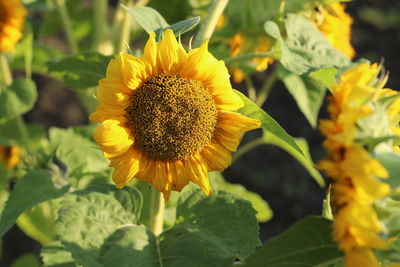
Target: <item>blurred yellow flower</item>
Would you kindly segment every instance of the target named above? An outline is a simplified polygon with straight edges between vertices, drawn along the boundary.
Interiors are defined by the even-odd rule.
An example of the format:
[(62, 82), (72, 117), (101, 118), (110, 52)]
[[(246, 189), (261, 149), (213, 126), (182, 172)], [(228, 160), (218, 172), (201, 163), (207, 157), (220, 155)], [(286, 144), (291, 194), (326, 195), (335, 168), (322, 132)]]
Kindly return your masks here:
[(328, 151), (328, 158), (319, 163), (319, 168), (325, 171), (332, 181), (331, 194), (334, 216), (333, 229), (334, 239), (346, 254), (345, 262), (347, 266), (380, 266), (373, 252), (373, 249), (386, 249), (389, 245), (378, 235), (385, 230), (380, 222), (374, 209), (373, 204), (389, 194), (390, 186), (381, 182), (378, 178), (388, 178), (388, 172), (379, 162), (371, 156), (369, 152), (356, 142), (358, 128), (357, 123), (372, 114), (373, 110), (369, 103), (375, 96), (380, 89), (375, 87), (376, 80), (379, 70), (377, 65), (362, 64), (348, 71), (343, 74), (339, 83), (332, 88), (332, 96), (330, 96), (328, 109), (331, 119), (321, 121), (320, 130), (327, 137), (323, 144)]
[[(265, 57), (261, 58), (254, 58), (251, 60), (257, 64), (255, 68), (256, 68), (257, 71), (263, 71), (267, 69), (269, 64), (270, 64), (274, 61), (273, 60), (272, 58)], [(269, 52), (272, 46), (271, 41), (270, 43), (267, 39), (263, 38), (260, 37), (258, 40), (258, 45), (255, 51), (255, 53), (264, 53)]]
[(21, 151), (19, 147), (17, 146), (6, 146), (0, 145), (0, 161), (7, 167), (5, 168), (11, 169), (13, 168), (19, 163), (20, 159), (20, 155)]
[(333, 46), (347, 56), (347, 57), (352, 58), (355, 56), (355, 51), (350, 42), (351, 38), (351, 25), (353, 21), (351, 17), (345, 12), (345, 6), (339, 2), (335, 2), (330, 5), (325, 7), (321, 9), (322, 17), (322, 23), (317, 24), (318, 29), (322, 32)]
[(21, 33), (27, 11), (26, 10), (19, 0), (2, 0), (0, 3), (0, 52), (13, 52), (15, 48), (14, 48), (17, 41), (21, 39), (23, 33)]
[(99, 104), (95, 112), (90, 116), (91, 120), (101, 123), (96, 130), (94, 138), (103, 150), (105, 157), (109, 158), (114, 169), (113, 180), (119, 188), (123, 187), (134, 177), (148, 182), (163, 194), (166, 201), (171, 190), (180, 191), (191, 181), (198, 185), (206, 195), (212, 193), (208, 177), (208, 171), (225, 169), (231, 162), (230, 152), (236, 150), (242, 133), (260, 127), (260, 121), (248, 118), (232, 111), (244, 106), (241, 100), (232, 90), (228, 72), (223, 61), (219, 61), (208, 52), (207, 41), (199, 48), (187, 52), (177, 41), (172, 30), (166, 30), (162, 41), (155, 43), (155, 34), (151, 34), (140, 59), (123, 52), (110, 62), (107, 70), (106, 77), (100, 81), (97, 97)]

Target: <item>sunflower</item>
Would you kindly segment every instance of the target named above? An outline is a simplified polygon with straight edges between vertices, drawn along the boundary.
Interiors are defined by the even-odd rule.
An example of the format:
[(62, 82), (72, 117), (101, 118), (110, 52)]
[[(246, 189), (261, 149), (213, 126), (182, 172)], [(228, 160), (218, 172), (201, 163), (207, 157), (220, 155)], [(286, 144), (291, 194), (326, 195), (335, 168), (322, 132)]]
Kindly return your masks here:
[(27, 12), (23, 5), (21, 4), (19, 0), (2, 0), (0, 3), (0, 52), (10, 52), (14, 51), (14, 47), (17, 41), (21, 39), (22, 35), (21, 31), (23, 26), (25, 17)]
[(348, 57), (352, 59), (355, 55), (354, 47), (353, 49), (350, 41), (351, 37), (351, 25), (353, 21), (351, 17), (345, 12), (345, 6), (339, 2), (335, 2), (328, 6), (325, 6), (321, 11), (323, 19), (322, 18), (322, 23), (317, 26), (318, 28), (335, 48), (340, 51)]
[(110, 61), (105, 78), (100, 80), (97, 96), (99, 103), (95, 112), (89, 118), (100, 123), (93, 136), (114, 168), (113, 180), (120, 189), (134, 177), (148, 182), (164, 195), (167, 201), (171, 190), (180, 191), (191, 181), (198, 185), (206, 195), (212, 193), (208, 177), (208, 171), (225, 169), (231, 162), (230, 152), (235, 151), (244, 132), (260, 127), (260, 122), (232, 112), (243, 106), (241, 99), (235, 94), (230, 84), (228, 72), (223, 61), (218, 61), (208, 52), (207, 41), (201, 47), (187, 52), (176, 39), (172, 30), (166, 30), (162, 41), (156, 43), (154, 34), (151, 34), (141, 58), (122, 53)]
[(362, 64), (349, 70), (343, 74), (339, 83), (332, 88), (332, 94), (328, 108), (331, 118), (327, 120), (322, 120), (320, 124), (320, 130), (327, 137), (323, 144), (328, 151), (328, 158), (319, 163), (319, 168), (325, 171), (332, 181), (331, 192), (331, 203), (334, 211), (333, 234), (335, 240), (346, 255), (345, 262), (346, 266), (380, 266), (372, 249), (388, 249), (388, 243), (379, 236), (385, 230), (376, 213), (374, 205), (377, 201), (387, 196), (390, 192), (390, 186), (378, 179), (388, 177), (388, 172), (362, 145), (357, 143), (357, 139), (360, 135), (361, 123), (375, 115), (373, 99), (384, 92), (380, 87), (381, 82), (376, 79), (379, 69), (377, 65)]
[(13, 168), (19, 163), (20, 159), (20, 155), (21, 151), (19, 147), (17, 146), (6, 146), (0, 145), (0, 161), (7, 167), (5, 168), (11, 169)]

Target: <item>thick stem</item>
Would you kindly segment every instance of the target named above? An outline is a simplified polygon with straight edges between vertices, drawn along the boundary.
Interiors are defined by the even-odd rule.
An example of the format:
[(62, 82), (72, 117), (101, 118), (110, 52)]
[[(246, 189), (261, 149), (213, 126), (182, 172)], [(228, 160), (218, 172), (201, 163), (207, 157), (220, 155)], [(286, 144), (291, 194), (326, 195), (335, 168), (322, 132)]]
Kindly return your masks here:
[(55, 3), (58, 11), (60, 15), (61, 19), (64, 29), (66, 35), (67, 41), (73, 54), (75, 54), (79, 53), (79, 48), (78, 50), (77, 42), (73, 34), (72, 25), (70, 17), (65, 3), (65, 0), (55, 0)]
[(266, 100), (278, 77), (277, 72), (277, 68), (275, 68), (270, 74), (267, 80), (259, 92), (257, 97), (255, 101), (254, 102), (260, 107), (263, 105)]
[(225, 8), (229, 1), (230, 0), (213, 0), (213, 1), (209, 9), (208, 14), (205, 18), (203, 23), (195, 40), (194, 44), (194, 48), (198, 47), (205, 41), (210, 39), (215, 29), (217, 22), (219, 18), (222, 14)]
[(5, 54), (0, 53), (0, 60), (1, 70), (3, 77), (4, 82), (6, 86), (10, 86), (11, 85), (13, 81), (11, 73), (8, 62), (8, 60)]
[[(126, 52), (127, 50), (130, 38), (131, 23), (132, 19), (131, 15), (125, 10), (123, 10), (123, 14), (121, 28), (119, 38), (116, 45), (116, 51), (121, 52)], [(129, 9), (133, 7), (133, 5), (132, 1), (128, 1), (127, 0), (126, 5)]]
[(162, 233), (163, 229), (164, 208), (165, 206), (164, 199), (162, 195), (162, 193), (158, 192), (156, 189), (152, 188), (151, 207), (151, 215), (150, 228), (155, 235), (158, 235)]

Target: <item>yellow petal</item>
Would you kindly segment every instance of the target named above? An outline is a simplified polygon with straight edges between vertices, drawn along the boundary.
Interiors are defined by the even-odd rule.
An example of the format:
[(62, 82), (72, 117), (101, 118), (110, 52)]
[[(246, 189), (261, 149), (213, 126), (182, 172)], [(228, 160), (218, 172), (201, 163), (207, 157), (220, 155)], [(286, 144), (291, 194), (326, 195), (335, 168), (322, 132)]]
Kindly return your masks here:
[(109, 119), (113, 120), (117, 120), (121, 122), (122, 123), (126, 123), (128, 119), (124, 116), (126, 115), (126, 111), (120, 107), (111, 106), (105, 105), (99, 104), (101, 105), (98, 105), (95, 111), (89, 117), (90, 120), (96, 122), (102, 122)]
[(97, 95), (97, 100), (102, 104), (109, 105), (117, 107), (124, 109), (130, 104), (131, 97), (128, 91), (133, 92), (123, 84), (120, 80), (113, 78), (106, 78), (101, 80), (100, 79)]
[(182, 45), (178, 43), (176, 39), (172, 30), (168, 29), (164, 33), (164, 38), (158, 43), (157, 48), (157, 64), (158, 68), (161, 73), (168, 74), (172, 75), (179, 74), (182, 68), (185, 64), (187, 59), (187, 52), (183, 49)]
[(130, 133), (129, 129), (120, 126), (120, 122), (116, 120), (105, 120), (98, 126), (95, 132), (94, 137), (96, 141), (101, 147), (105, 154), (106, 158), (111, 158), (120, 155), (128, 150), (133, 143), (133, 138)]
[(169, 169), (171, 173), (172, 185), (173, 190), (179, 191), (180, 192), (190, 181), (188, 172), (185, 166), (185, 165), (184, 161), (180, 160), (175, 160), (177, 161), (171, 162)]
[(116, 159), (115, 157), (112, 161), (112, 165), (114, 169), (112, 178), (117, 187), (120, 188), (124, 187), (130, 180), (132, 180), (139, 171), (143, 163), (142, 158), (141, 152), (132, 148), (127, 151)]
[(155, 33), (150, 33), (149, 39), (146, 44), (144, 50), (144, 52), (141, 58), (145, 65), (146, 71), (149, 77), (155, 76), (159, 73), (157, 65), (157, 45), (155, 39)]
[(208, 171), (212, 171), (217, 170), (221, 171), (228, 167), (231, 163), (231, 154), (229, 150), (223, 146), (217, 143), (213, 142), (205, 147), (200, 153), (203, 159), (207, 164), (208, 168)]
[(356, 249), (347, 253), (345, 259), (345, 266), (353, 267), (379, 267), (381, 266), (378, 261), (374, 253), (371, 249)]
[(186, 160), (185, 164), (187, 168), (191, 178), (192, 182), (193, 182), (198, 185), (201, 189), (206, 195), (210, 195), (211, 193), (211, 187), (209, 182), (208, 175), (207, 165), (201, 157), (201, 156), (197, 154), (190, 157)]
[(210, 92), (219, 108), (225, 110), (236, 110), (242, 107), (243, 103), (239, 97), (233, 92), (229, 79), (229, 74), (224, 62), (222, 61), (218, 61), (212, 54), (208, 52), (208, 42), (204, 42), (200, 48), (194, 49), (189, 52), (189, 56), (186, 64), (180, 74), (183, 77), (200, 81)]
[(238, 113), (230, 112), (220, 112), (218, 115), (218, 125), (216, 131), (216, 139), (224, 146), (231, 151), (236, 151), (240, 141), (240, 136), (244, 133), (251, 130), (255, 129), (260, 128), (261, 124), (259, 120), (252, 119), (244, 116)]

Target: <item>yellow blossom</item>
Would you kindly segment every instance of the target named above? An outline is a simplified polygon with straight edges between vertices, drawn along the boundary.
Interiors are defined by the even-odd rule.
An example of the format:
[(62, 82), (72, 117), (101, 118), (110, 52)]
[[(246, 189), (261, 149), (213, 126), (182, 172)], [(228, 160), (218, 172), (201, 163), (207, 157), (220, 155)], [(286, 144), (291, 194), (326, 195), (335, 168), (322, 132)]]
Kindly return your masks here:
[(208, 52), (207, 41), (199, 48), (187, 52), (176, 39), (172, 30), (166, 30), (162, 41), (155, 43), (155, 34), (151, 34), (141, 58), (122, 53), (110, 62), (107, 70), (106, 77), (100, 81), (97, 96), (99, 104), (95, 112), (90, 116), (91, 120), (101, 123), (96, 130), (94, 137), (114, 169), (113, 180), (120, 189), (135, 177), (148, 182), (163, 194), (166, 201), (171, 190), (180, 191), (191, 181), (196, 184), (208, 195), (211, 191), (208, 175), (209, 171), (225, 169), (231, 162), (231, 152), (236, 150), (242, 133), (260, 127), (260, 121), (248, 118), (233, 111), (243, 106), (241, 99), (232, 90), (228, 72), (223, 61), (219, 61)]
[(0, 52), (13, 52), (15, 48), (14, 48), (17, 41), (21, 39), (23, 33), (21, 33), (27, 11), (26, 10), (19, 0), (2, 0), (0, 3)]
[(11, 169), (13, 168), (19, 163), (20, 159), (20, 155), (21, 151), (19, 147), (17, 146), (8, 146), (0, 145), (0, 161), (7, 167), (5, 168)]

